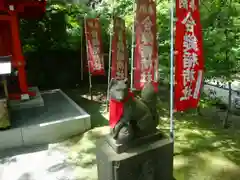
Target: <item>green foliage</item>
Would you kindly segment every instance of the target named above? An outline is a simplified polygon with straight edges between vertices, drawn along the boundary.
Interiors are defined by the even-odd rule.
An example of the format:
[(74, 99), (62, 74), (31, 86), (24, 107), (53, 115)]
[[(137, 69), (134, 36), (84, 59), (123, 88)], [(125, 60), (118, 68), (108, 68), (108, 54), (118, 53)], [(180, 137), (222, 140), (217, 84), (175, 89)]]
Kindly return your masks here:
[(24, 47), (25, 52), (34, 51), (58, 50), (65, 49), (71, 49), (75, 50), (79, 49), (81, 37), (82, 31), (82, 26), (80, 22), (80, 18), (85, 16), (83, 15), (88, 12), (87, 7), (75, 5), (48, 4), (47, 11), (45, 17), (39, 21), (40, 20), (30, 21), (22, 21), (21, 28), (21, 33), (23, 41)]
[(207, 95), (203, 93), (202, 92), (201, 98), (199, 103), (199, 107), (201, 108), (205, 108), (215, 106), (219, 104), (222, 104), (222, 102), (220, 98), (216, 97), (212, 98), (214, 97), (209, 97), (209, 95)]
[[(102, 36), (105, 53), (108, 53), (109, 45), (110, 19), (113, 13), (125, 19), (127, 30), (127, 40), (130, 54), (131, 46), (131, 29), (133, 21), (133, 1), (129, 0), (104, 0), (99, 4), (95, 4), (95, 10), (81, 3), (72, 3), (68, 0), (54, 0), (48, 2), (47, 12), (44, 18), (40, 20), (28, 21), (22, 20), (21, 27), (21, 35), (25, 54), (34, 53), (41, 57), (48, 56), (50, 53), (52, 58), (58, 58), (58, 52), (74, 52), (80, 56), (75, 59), (69, 59), (66, 61), (80, 61), (80, 57), (81, 37), (83, 29), (83, 17), (99, 17), (102, 25)], [(240, 66), (240, 15), (240, 2), (237, 0), (213, 0), (215, 1), (201, 0), (201, 20), (203, 29), (205, 62), (206, 72), (206, 77), (221, 76), (228, 78), (237, 73)], [(170, 41), (170, 14), (169, 9), (170, 5), (168, 0), (157, 1), (157, 15), (158, 35), (159, 57), (159, 62), (162, 66), (169, 67)], [(53, 51), (57, 54), (52, 55), (51, 51)], [(34, 61), (34, 58), (30, 60)]]
[(206, 76), (223, 76), (229, 78), (238, 71), (239, 67), (239, 63), (240, 43), (239, 45), (240, 37), (240, 24), (239, 13), (240, 3), (237, 1), (220, 1), (218, 0), (207, 4), (207, 1), (201, 2), (206, 6), (202, 6), (201, 12), (202, 18), (202, 24), (204, 31), (204, 49), (206, 65)]

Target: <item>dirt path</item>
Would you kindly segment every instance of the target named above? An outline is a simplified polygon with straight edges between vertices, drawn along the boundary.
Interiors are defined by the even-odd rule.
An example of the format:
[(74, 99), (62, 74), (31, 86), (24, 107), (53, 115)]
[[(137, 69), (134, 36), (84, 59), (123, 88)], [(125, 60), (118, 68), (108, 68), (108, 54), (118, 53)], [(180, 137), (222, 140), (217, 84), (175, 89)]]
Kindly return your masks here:
[(22, 152), (23, 154), (2, 158), (0, 161), (0, 180), (97, 180), (97, 171), (95, 153), (95, 147), (96, 141), (101, 138), (109, 132), (109, 127), (102, 127), (100, 128), (96, 128), (82, 135), (76, 136), (65, 141), (58, 143), (54, 144), (50, 144), (47, 146), (39, 146), (36, 152), (30, 152), (36, 150), (33, 148), (29, 149), (27, 148), (19, 150), (15, 150), (16, 153)]

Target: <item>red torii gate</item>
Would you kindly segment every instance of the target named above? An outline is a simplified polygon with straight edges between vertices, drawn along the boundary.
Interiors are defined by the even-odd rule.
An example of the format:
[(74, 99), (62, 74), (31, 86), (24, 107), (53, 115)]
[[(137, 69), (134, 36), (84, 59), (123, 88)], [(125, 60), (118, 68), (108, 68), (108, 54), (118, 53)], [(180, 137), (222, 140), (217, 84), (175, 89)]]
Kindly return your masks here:
[(0, 56), (12, 56), (11, 62), (12, 66), (18, 70), (18, 75), (19, 88), (18, 92), (10, 93), (9, 95), (9, 99), (30, 99), (28, 98), (37, 94), (29, 91), (25, 69), (25, 62), (22, 50), (19, 31), (19, 22), (20, 18), (25, 19), (37, 19), (41, 18), (44, 14), (46, 10), (46, 0), (0, 0)]

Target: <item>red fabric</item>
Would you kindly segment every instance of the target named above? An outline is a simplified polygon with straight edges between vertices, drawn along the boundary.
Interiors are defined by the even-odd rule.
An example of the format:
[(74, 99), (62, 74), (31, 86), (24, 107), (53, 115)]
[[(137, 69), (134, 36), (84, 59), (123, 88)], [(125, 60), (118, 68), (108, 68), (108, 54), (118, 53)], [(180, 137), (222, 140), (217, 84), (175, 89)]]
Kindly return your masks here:
[[(105, 75), (104, 63), (103, 52), (103, 46), (101, 34), (101, 25), (99, 19), (95, 18), (89, 18), (85, 20), (85, 28), (84, 26), (85, 32), (86, 41), (87, 53), (87, 57), (88, 61), (87, 66), (89, 71), (93, 76), (96, 75), (96, 76), (101, 75)], [(99, 67), (95, 68), (95, 65)], [(96, 41), (93, 39), (97, 38)]]
[(9, 5), (13, 5), (15, 9), (15, 13), (16, 11), (18, 13), (18, 17), (25, 19), (36, 19), (40, 18), (45, 14), (46, 10), (46, 4), (47, 4), (46, 0), (39, 1), (33, 0), (4, 0), (0, 0), (0, 10), (8, 11), (9, 13)]
[(124, 110), (124, 103), (128, 101), (131, 98), (135, 99), (134, 98), (134, 94), (131, 92), (129, 92), (128, 96), (124, 99), (125, 100), (121, 102), (114, 99), (110, 99), (110, 105), (109, 103), (110, 109), (109, 107), (110, 111), (109, 124), (111, 128), (114, 128), (115, 126), (118, 122), (123, 114)]
[(2, 0), (0, 0), (0, 10), (4, 10), (5, 8), (5, 2)]
[[(198, 104), (200, 97), (200, 91), (202, 84), (204, 65), (203, 49), (202, 40), (203, 42), (202, 33), (202, 29), (200, 21), (199, 2), (198, 0), (195, 0), (195, 8), (192, 9), (190, 5), (192, 1), (188, 0), (187, 4), (180, 4), (180, 0), (176, 0), (176, 13), (178, 21), (176, 23), (176, 28), (175, 51), (175, 82), (176, 82), (174, 94), (175, 108), (176, 111), (182, 111), (186, 110), (190, 108), (196, 108)], [(186, 52), (190, 54), (192, 59), (189, 61), (192, 61), (194, 52), (196, 54), (197, 60), (197, 64), (189, 69), (195, 71), (193, 80), (189, 81), (184, 85), (184, 80), (183, 75), (185, 70), (188, 70), (184, 64), (185, 59), (191, 58), (185, 54)], [(197, 48), (199, 49), (193, 48), (189, 48), (187, 51), (184, 46), (184, 37), (185, 35), (190, 36), (195, 36), (197, 40)], [(195, 22), (194, 28), (193, 32), (189, 32), (183, 22), (186, 20), (189, 14)], [(184, 95), (184, 91), (185, 87), (190, 87), (191, 91), (191, 95), (187, 98), (183, 99)], [(184, 59), (184, 53), (186, 57)]]
[[(136, 46), (134, 50), (135, 55), (134, 56), (134, 88), (137, 90), (141, 90), (144, 86), (145, 82), (152, 82), (150, 81), (158, 82), (158, 57), (157, 36), (156, 13), (156, 5), (155, 1), (151, 0), (138, 0), (137, 2), (136, 19)], [(147, 58), (146, 63), (142, 63), (143, 57), (142, 59), (143, 56)]]
[(5, 56), (12, 55), (12, 49), (11, 44), (12, 46), (11, 37), (11, 33), (8, 33), (11, 31), (10, 27), (11, 29), (10, 22), (8, 21), (1, 21), (1, 18), (0, 20), (0, 28), (1, 26), (0, 31), (0, 56)]

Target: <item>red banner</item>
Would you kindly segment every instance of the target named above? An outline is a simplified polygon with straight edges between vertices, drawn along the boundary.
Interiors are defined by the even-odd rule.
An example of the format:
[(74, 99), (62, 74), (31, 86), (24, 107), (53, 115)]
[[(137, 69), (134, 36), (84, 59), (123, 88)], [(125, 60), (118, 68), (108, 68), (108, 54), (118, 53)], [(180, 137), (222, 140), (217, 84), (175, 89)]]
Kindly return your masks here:
[[(156, 18), (156, 3), (152, 0), (136, 0), (137, 5), (136, 14), (136, 44), (134, 58), (134, 88), (140, 91), (146, 82), (157, 82), (158, 80), (158, 53), (156, 33), (157, 33)], [(154, 83), (155, 86), (158, 83)]]
[(93, 18), (87, 18), (89, 19), (85, 19), (85, 34), (86, 38), (87, 52), (88, 64), (89, 72), (93, 75), (105, 75), (104, 63), (103, 54), (103, 50), (101, 34), (101, 27), (99, 19)]
[(1, 11), (5, 9), (5, 2), (2, 0), (0, 2), (0, 9)]
[(122, 19), (118, 17), (115, 17), (113, 23), (113, 32), (114, 34), (112, 40), (112, 62), (111, 77), (116, 79), (118, 80), (122, 80), (126, 78), (128, 78), (128, 55), (126, 41), (125, 21)]
[(204, 63), (202, 43), (202, 29), (200, 21), (199, 4), (199, 0), (177, 0), (176, 5), (176, 12), (178, 21), (176, 23), (176, 38), (175, 49), (176, 53), (175, 58), (175, 110), (178, 111), (183, 111), (189, 108), (196, 108), (198, 104), (200, 97), (200, 91), (202, 84)]

